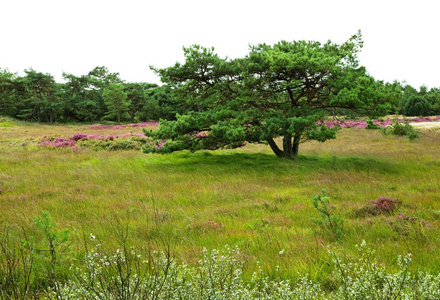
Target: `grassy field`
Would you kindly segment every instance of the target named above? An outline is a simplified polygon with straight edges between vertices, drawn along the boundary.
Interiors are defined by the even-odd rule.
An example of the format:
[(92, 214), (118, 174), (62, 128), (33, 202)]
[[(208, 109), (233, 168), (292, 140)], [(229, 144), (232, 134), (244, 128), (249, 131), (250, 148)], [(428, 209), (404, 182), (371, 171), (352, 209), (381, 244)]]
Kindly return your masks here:
[[(397, 254), (413, 253), (412, 268), (438, 273), (440, 269), (440, 133), (436, 131), (421, 131), (421, 137), (411, 142), (404, 138), (387, 136), (376, 130), (342, 129), (337, 139), (323, 143), (308, 142), (300, 146), (300, 155), (297, 161), (279, 160), (266, 145), (249, 145), (237, 150), (210, 151), (193, 153), (184, 152), (167, 155), (144, 154), (138, 150), (116, 151), (96, 151), (86, 148), (63, 148), (51, 149), (38, 146), (38, 140), (44, 136), (68, 137), (78, 132), (92, 134), (142, 133), (140, 128), (93, 130), (87, 125), (40, 125), (12, 121), (0, 123), (0, 224), (3, 229), (18, 236), (23, 232), (38, 236), (33, 220), (43, 212), (48, 211), (59, 229), (70, 228), (70, 255), (76, 257), (84, 251), (84, 238), (92, 234), (105, 246), (117, 248), (127, 229), (129, 244), (142, 251), (169, 246), (174, 256), (189, 263), (199, 259), (202, 249), (221, 249), (226, 245), (237, 246), (241, 249), (247, 276), (251, 276), (259, 261), (264, 271), (275, 276), (277, 265), (282, 278), (296, 278), (298, 271), (320, 281), (324, 281), (332, 267), (329, 263), (328, 246), (349, 258), (357, 255), (355, 246), (364, 240), (376, 252), (377, 260), (395, 269)], [(332, 205), (330, 213), (344, 220), (339, 234), (335, 234), (329, 226), (316, 224), (323, 219), (312, 203), (313, 196), (321, 193), (321, 189), (326, 189)], [(392, 211), (374, 211), (373, 201), (382, 196), (398, 200), (400, 204)]]

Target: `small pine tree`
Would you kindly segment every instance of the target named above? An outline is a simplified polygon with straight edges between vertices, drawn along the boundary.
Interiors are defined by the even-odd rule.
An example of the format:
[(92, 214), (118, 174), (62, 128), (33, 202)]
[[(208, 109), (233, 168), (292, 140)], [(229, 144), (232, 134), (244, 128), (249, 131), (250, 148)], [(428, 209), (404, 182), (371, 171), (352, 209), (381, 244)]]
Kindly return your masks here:
[(121, 119), (126, 117), (128, 114), (130, 103), (131, 102), (127, 99), (127, 95), (124, 91), (124, 86), (120, 84), (110, 83), (107, 89), (103, 92), (102, 96), (108, 108), (108, 111), (105, 117), (111, 119), (116, 118), (119, 125)]

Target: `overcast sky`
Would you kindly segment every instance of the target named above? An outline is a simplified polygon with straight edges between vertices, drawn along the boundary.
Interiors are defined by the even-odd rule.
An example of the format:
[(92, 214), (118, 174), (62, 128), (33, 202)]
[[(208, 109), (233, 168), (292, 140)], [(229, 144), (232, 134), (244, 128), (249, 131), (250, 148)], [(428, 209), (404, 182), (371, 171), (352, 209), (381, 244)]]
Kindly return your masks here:
[(251, 0), (160, 0), (155, 1), (126, 0), (122, 1), (100, 0), (0, 0), (0, 67), (23, 75), (23, 70), (31, 67), (37, 71), (53, 74), (57, 81), (61, 81), (63, 72), (79, 75), (86, 74), (96, 66), (107, 66), (111, 72), (120, 72), (121, 78), (129, 82), (160, 82), (148, 66), (167, 67), (178, 61), (183, 62), (182, 46), (197, 44), (208, 47), (214, 46), (219, 55), (234, 58), (246, 55), (249, 44), (265, 43), (272, 44), (282, 40), (308, 40), (344, 42), (361, 29), (365, 46), (359, 56), (361, 64), (377, 79), (391, 82), (395, 80), (404, 81), (417, 88), (424, 84), (430, 87), (440, 87), (440, 16), (439, 6), (436, 0), (401, 1), (387, 0), (350, 1), (334, 0), (298, 1), (277, 0), (263, 1)]

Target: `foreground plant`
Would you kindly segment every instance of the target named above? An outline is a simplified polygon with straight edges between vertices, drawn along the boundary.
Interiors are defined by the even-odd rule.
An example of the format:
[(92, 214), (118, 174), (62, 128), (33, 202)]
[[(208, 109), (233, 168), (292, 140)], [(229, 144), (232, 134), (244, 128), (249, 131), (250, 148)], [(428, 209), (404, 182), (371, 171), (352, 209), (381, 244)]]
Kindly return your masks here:
[(121, 249), (110, 255), (105, 255), (99, 247), (91, 250), (86, 256), (86, 267), (77, 269), (75, 277), (64, 286), (61, 296), (70, 299), (265, 299), (332, 299), (378, 299), (417, 299), (428, 300), (440, 298), (440, 274), (432, 275), (422, 272), (412, 275), (408, 268), (411, 261), (411, 254), (404, 256), (398, 256), (398, 271), (390, 273), (377, 262), (374, 252), (363, 243), (357, 247), (360, 256), (359, 260), (342, 259), (335, 251), (328, 251), (334, 270), (330, 277), (337, 287), (333, 292), (326, 292), (318, 282), (314, 282), (304, 275), (299, 275), (296, 282), (268, 277), (261, 269), (254, 273), (250, 282), (245, 281), (242, 273), (244, 265), (239, 248), (226, 247), (222, 250), (202, 251), (202, 257), (195, 267), (176, 262), (167, 252), (153, 252), (147, 259), (131, 250), (127, 252)]
[[(47, 215), (42, 215), (36, 223), (45, 233), (48, 253), (44, 257), (36, 255), (35, 251), (46, 251), (36, 247), (20, 246), (11, 244), (7, 234), (0, 239), (0, 299), (158, 299), (282, 299), (325, 299), (329, 300), (344, 299), (374, 299), (381, 300), (408, 299), (427, 300), (440, 299), (440, 274), (434, 275), (422, 272), (411, 274), (409, 270), (411, 255), (397, 256), (397, 271), (390, 272), (377, 261), (374, 251), (368, 248), (365, 242), (357, 247), (359, 259), (354, 260), (347, 256), (341, 257), (336, 251), (329, 251), (328, 262), (334, 271), (328, 277), (334, 285), (331, 290), (325, 289), (306, 275), (298, 274), (298, 279), (294, 281), (285, 280), (276, 274), (270, 277), (259, 267), (250, 280), (246, 280), (243, 274), (244, 265), (243, 254), (239, 248), (227, 246), (221, 250), (203, 250), (197, 263), (188, 265), (172, 256), (169, 250), (159, 252), (139, 253), (132, 247), (128, 247), (124, 239), (121, 248), (111, 251), (100, 244), (94, 235), (90, 235), (92, 246), (87, 248), (85, 255), (69, 268), (60, 264), (63, 252), (59, 250), (67, 240), (67, 233), (63, 230), (54, 230), (54, 224)], [(39, 264), (47, 261), (47, 268), (40, 269)], [(66, 276), (59, 276), (59, 271), (63, 272)]]

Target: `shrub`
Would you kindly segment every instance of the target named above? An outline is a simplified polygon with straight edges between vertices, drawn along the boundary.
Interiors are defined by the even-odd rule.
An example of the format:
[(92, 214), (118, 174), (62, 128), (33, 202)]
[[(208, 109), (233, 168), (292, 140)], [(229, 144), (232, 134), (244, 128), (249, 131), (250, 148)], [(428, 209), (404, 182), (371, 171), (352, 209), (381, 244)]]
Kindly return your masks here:
[[(90, 235), (91, 245), (87, 246), (85, 256), (77, 256), (67, 278), (59, 277), (61, 250), (67, 240), (67, 232), (53, 229), (55, 225), (47, 214), (43, 214), (35, 220), (35, 224), (46, 236), (43, 244), (48, 243), (50, 249), (55, 250), (53, 254), (29, 243), (13, 243), (8, 231), (4, 231), (0, 236), (0, 299), (7, 299), (156, 299), (235, 299), (239, 300), (250, 299), (268, 300), (273, 299), (299, 299), (303, 300), (320, 299), (334, 300), (338, 299), (414, 299), (427, 300), (440, 299), (440, 274), (433, 275), (419, 271), (416, 275), (409, 272), (412, 255), (397, 256), (398, 268), (396, 272), (390, 272), (382, 265), (377, 262), (374, 251), (366, 247), (365, 241), (357, 247), (359, 259), (352, 259), (345, 255), (341, 258), (335, 251), (329, 251), (330, 259), (325, 260), (333, 270), (329, 276), (335, 285), (329, 290), (324, 290), (320, 283), (313, 281), (306, 275), (298, 274), (298, 280), (292, 281), (281, 279), (278, 271), (270, 277), (259, 267), (249, 281), (243, 274), (245, 259), (239, 248), (226, 246), (221, 250), (202, 250), (200, 259), (192, 266), (178, 261), (167, 251), (160, 252), (154, 251), (144, 254), (138, 252), (132, 247), (127, 247), (125, 235), (119, 249), (111, 250), (98, 243), (95, 236)], [(38, 280), (45, 274), (50, 276), (45, 278), (47, 285), (36, 285), (28, 282)], [(49, 263), (46, 269), (37, 268), (37, 257)], [(33, 256), (36, 251), (46, 251), (45, 257)], [(62, 259), (64, 267), (68, 260)], [(56, 254), (57, 259), (51, 264), (54, 258)]]
[(10, 121), (5, 119), (1, 119), (0, 122), (0, 127), (12, 127), (15, 125)]
[(77, 133), (69, 138), (64, 138), (53, 136), (45, 137), (41, 138), (38, 145), (50, 148), (56, 148), (69, 147), (76, 150), (78, 146), (95, 150), (140, 150), (142, 146), (152, 142), (141, 134), (110, 135), (102, 135), (92, 134), (90, 135), (82, 133)]
[(318, 225), (322, 230), (328, 232), (332, 232), (336, 238), (341, 238), (343, 231), (343, 224), (344, 220), (338, 215), (334, 214), (335, 206), (331, 205), (329, 197), (327, 197), (325, 189), (322, 189), (322, 195), (318, 194), (312, 200), (313, 206), (314, 204), (315, 209), (319, 211), (321, 215), (321, 219), (313, 219), (314, 223)]
[(320, 284), (303, 275), (299, 275), (295, 282), (267, 276), (260, 267), (253, 275), (250, 282), (245, 281), (243, 275), (244, 263), (239, 249), (226, 246), (223, 250), (202, 250), (202, 257), (195, 267), (176, 262), (168, 253), (152, 253), (147, 260), (132, 249), (128, 251), (118, 250), (113, 254), (106, 254), (98, 247), (91, 250), (86, 257), (86, 267), (76, 270), (76, 276), (67, 284), (63, 286), (60, 295), (63, 299), (219, 299), (258, 299), (262, 300), (277, 299), (299, 299), (303, 300), (320, 299), (334, 300), (338, 299), (419, 299), (423, 300), (440, 299), (440, 274), (435, 275), (419, 272), (413, 275), (408, 271), (411, 260), (411, 254), (397, 257), (398, 267), (397, 272), (388, 272), (384, 266), (377, 263), (374, 252), (363, 243), (357, 246), (359, 259), (353, 260), (346, 258), (342, 259), (336, 252), (329, 251), (330, 261), (333, 271), (330, 276), (336, 285), (333, 291), (324, 291)]
[(371, 119), (367, 119), (366, 123), (367, 123), (366, 127), (364, 128), (372, 130), (380, 129), (382, 127), (374, 123), (375, 122)]
[(129, 138), (115, 138), (111, 137), (103, 139), (82, 139), (77, 141), (77, 145), (81, 147), (92, 148), (90, 149), (98, 151), (101, 150), (108, 150), (112, 151), (121, 150), (140, 150), (142, 146), (150, 142), (145, 138), (133, 136)]
[(390, 215), (394, 213), (396, 209), (401, 203), (400, 201), (389, 197), (381, 196), (376, 199), (376, 200), (372, 201), (365, 206), (359, 209), (355, 212), (355, 215), (359, 217), (374, 216), (381, 214), (386, 214)]
[(393, 124), (389, 126), (382, 129), (382, 132), (387, 135), (390, 134), (400, 136), (407, 136), (410, 141), (414, 140), (414, 139), (419, 137), (419, 134), (417, 129), (410, 125), (408, 120), (407, 120), (403, 123), (400, 122), (396, 119)]
[(403, 111), (404, 115), (409, 116), (423, 116), (430, 115), (432, 111), (432, 109), (431, 105), (428, 100), (421, 96), (415, 95), (407, 99), (407, 100), (404, 105)]
[(373, 203), (373, 205), (377, 210), (377, 211), (381, 213), (392, 214), (399, 203), (399, 201), (395, 199), (388, 197), (380, 196), (380, 197), (376, 199)]

